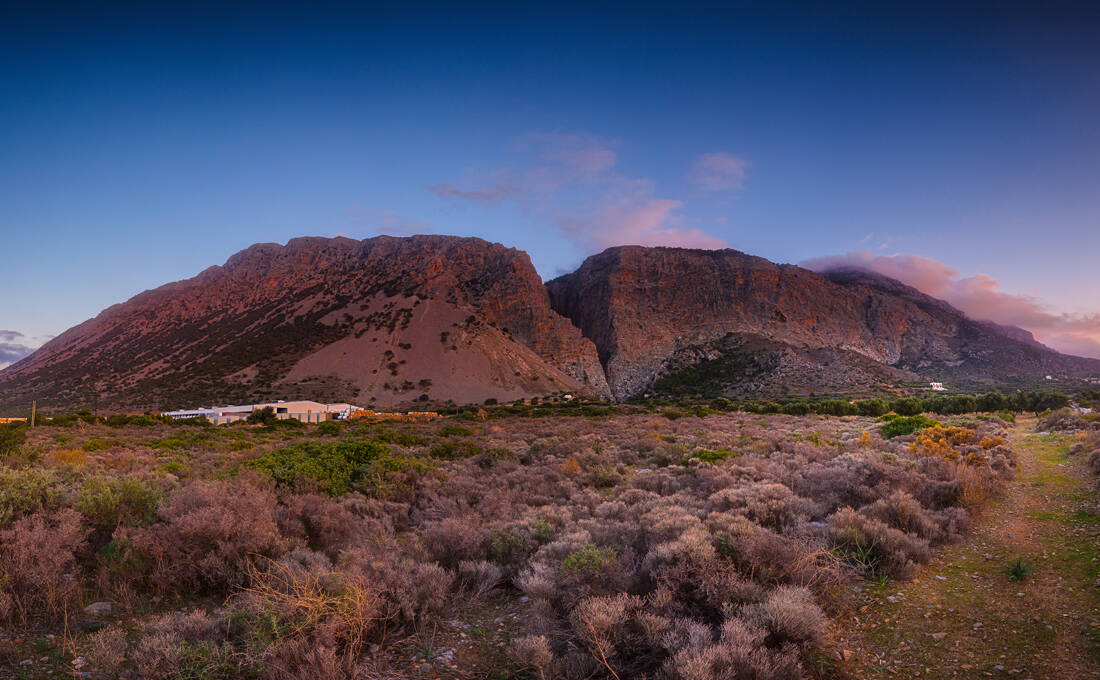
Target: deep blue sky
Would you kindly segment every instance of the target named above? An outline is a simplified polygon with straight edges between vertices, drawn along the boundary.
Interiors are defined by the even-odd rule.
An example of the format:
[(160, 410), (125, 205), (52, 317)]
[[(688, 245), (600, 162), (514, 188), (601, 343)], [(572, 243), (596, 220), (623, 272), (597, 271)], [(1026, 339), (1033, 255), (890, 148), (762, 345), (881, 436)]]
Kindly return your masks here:
[(617, 242), (723, 244), (785, 263), (869, 249), (848, 259), (919, 268), (910, 281), (924, 283), (928, 260), (890, 258), (911, 253), (942, 263), (944, 280), (925, 285), (974, 314), (1027, 325), (1058, 347), (1091, 353), (1100, 325), (1100, 292), (1100, 15), (1084, 3), (1015, 10), (1000, 2), (970, 9), (919, 3), (909, 9), (872, 2), (827, 12), (796, 5), (731, 10), (677, 3), (670, 9), (604, 5), (597, 14), (555, 3), (533, 10), (394, 4), (388, 9), (330, 10), (264, 5), (238, 10), (224, 4), (180, 10), (102, 5), (38, 10), (0, 10), (0, 310), (0, 339), (0, 366), (5, 344), (31, 346), (147, 288), (192, 275), (253, 243), (309, 235), (435, 232), (479, 236), (527, 250), (545, 279), (575, 267), (585, 255)]

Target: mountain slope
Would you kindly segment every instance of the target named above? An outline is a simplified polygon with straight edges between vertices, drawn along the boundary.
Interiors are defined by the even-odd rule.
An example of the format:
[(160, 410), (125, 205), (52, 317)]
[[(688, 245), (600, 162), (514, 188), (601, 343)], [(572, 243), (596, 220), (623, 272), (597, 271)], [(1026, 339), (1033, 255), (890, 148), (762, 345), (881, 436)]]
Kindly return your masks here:
[(307, 397), (325, 400), (354, 400), (382, 406), (407, 403), (419, 398), (468, 402), (577, 391), (605, 395), (609, 392), (593, 346), (573, 325), (550, 310), (547, 292), (525, 253), (481, 240), (439, 236), (381, 237), (365, 240), (309, 238), (294, 239), (285, 246), (259, 243), (193, 278), (143, 293), (58, 336), (31, 356), (0, 373), (0, 408), (24, 407), (33, 398), (46, 407), (70, 407), (98, 401), (104, 407), (138, 409), (279, 397)]
[[(613, 248), (587, 259), (577, 271), (547, 283), (553, 309), (572, 320), (595, 343), (615, 398), (628, 398), (646, 392), (659, 377), (673, 375), (701, 361), (711, 362), (765, 340), (776, 362), (786, 357), (789, 373), (784, 380), (764, 379), (777, 368), (762, 372), (739, 365), (736, 370), (752, 372), (727, 376), (731, 394), (779, 393), (783, 383), (828, 386), (828, 391), (843, 392), (846, 385), (858, 389), (878, 384), (947, 380), (975, 388), (1033, 381), (1051, 373), (1069, 376), (1100, 375), (1100, 361), (1069, 357), (968, 318), (953, 307), (891, 279), (859, 271), (836, 272), (826, 276), (792, 265), (780, 265), (730, 249), (713, 251), (628, 246)], [(811, 350), (832, 349), (832, 354), (815, 359)], [(885, 370), (869, 370), (862, 359), (869, 359)]]
[(252, 246), (191, 279), (147, 291), (62, 334), (29, 357), (0, 372), (0, 413), (26, 410), (33, 398), (48, 410), (98, 404), (103, 410), (137, 410), (283, 398), (307, 398), (391, 407), (420, 401), (470, 403), (572, 392), (623, 399), (650, 392), (761, 397), (872, 393), (941, 381), (966, 390), (1046, 385), (1045, 374), (1064, 380), (1100, 376), (1100, 361), (1062, 355), (1036, 342), (1026, 331), (969, 319), (953, 307), (894, 280), (856, 269), (819, 273), (730, 250), (618, 247), (588, 258), (576, 272), (543, 284), (524, 252), (477, 239), (440, 236), (313, 239)]

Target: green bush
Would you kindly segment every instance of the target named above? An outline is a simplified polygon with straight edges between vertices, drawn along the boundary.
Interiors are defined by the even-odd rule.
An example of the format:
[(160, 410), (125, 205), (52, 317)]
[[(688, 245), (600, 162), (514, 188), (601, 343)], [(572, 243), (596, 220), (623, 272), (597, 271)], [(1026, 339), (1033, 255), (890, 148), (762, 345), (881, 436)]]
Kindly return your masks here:
[(127, 426), (135, 426), (144, 427), (156, 425), (160, 422), (156, 417), (145, 415), (127, 415), (117, 414), (109, 416), (105, 419), (105, 423), (111, 427), (119, 428)]
[(21, 424), (0, 424), (0, 459), (17, 453), (25, 442), (26, 436), (26, 427)]
[(564, 571), (571, 574), (596, 574), (603, 570), (604, 566), (615, 557), (613, 550), (599, 548), (593, 544), (587, 544), (582, 548), (569, 554), (564, 560), (562, 566)]
[(921, 399), (914, 397), (906, 397), (893, 400), (890, 404), (890, 409), (901, 416), (915, 416), (923, 412), (923, 403)]
[(443, 460), (457, 460), (472, 457), (480, 454), (484, 452), (484, 448), (475, 442), (464, 440), (459, 441), (449, 440), (448, 441), (438, 442), (430, 448), (429, 453), (431, 457)]
[(470, 436), (473, 434), (472, 430), (465, 427), (454, 425), (447, 425), (441, 429), (439, 434), (443, 437), (460, 436)]
[(889, 404), (884, 399), (869, 399), (858, 401), (855, 405), (857, 413), (862, 416), (879, 417), (883, 415), (889, 411)]
[(246, 420), (249, 424), (257, 424), (267, 426), (272, 426), (279, 421), (274, 408), (269, 406), (257, 410), (253, 410), (249, 415)]
[(116, 442), (100, 438), (94, 438), (87, 441), (82, 444), (82, 449), (87, 452), (92, 452), (110, 449), (111, 448), (116, 445)]
[(725, 460), (740, 457), (741, 453), (723, 449), (714, 450), (704, 449), (698, 449), (689, 454), (688, 459), (696, 459), (702, 462), (710, 464), (715, 464)]
[(345, 494), (371, 473), (370, 464), (386, 455), (389, 451), (383, 444), (372, 440), (352, 440), (341, 442), (304, 442), (268, 452), (249, 462), (248, 466), (267, 474), (279, 485), (294, 487), (307, 480), (316, 484), (320, 490), (334, 496)]
[(95, 526), (111, 531), (119, 525), (140, 526), (148, 524), (154, 519), (162, 494), (158, 489), (137, 478), (90, 477), (86, 479), (79, 493), (76, 505), (82, 514)]
[(0, 467), (0, 527), (5, 527), (17, 516), (28, 514), (42, 508), (53, 509), (60, 505), (65, 495), (65, 487), (62, 479), (58, 473), (51, 469), (33, 468), (13, 469)]
[(886, 439), (907, 435), (920, 430), (940, 424), (939, 422), (928, 418), (922, 415), (916, 415), (908, 417), (899, 417), (892, 419), (882, 426), (880, 430), (881, 436)]
[(317, 425), (316, 431), (318, 435), (327, 436), (338, 436), (342, 431), (342, 426), (339, 422), (333, 421), (326, 421)]

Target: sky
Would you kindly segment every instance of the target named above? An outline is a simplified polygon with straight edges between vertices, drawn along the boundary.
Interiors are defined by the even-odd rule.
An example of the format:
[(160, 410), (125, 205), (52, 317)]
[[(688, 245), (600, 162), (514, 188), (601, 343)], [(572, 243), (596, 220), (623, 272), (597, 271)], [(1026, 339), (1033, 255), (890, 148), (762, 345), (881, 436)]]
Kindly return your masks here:
[(827, 12), (809, 3), (631, 4), (470, 4), (366, 3), (355, 11), (322, 5), (162, 3), (107, 4), (6, 3), (0, 20), (0, 368), (107, 307), (163, 283), (190, 277), (252, 244), (305, 236), (441, 233), (476, 236), (526, 250), (545, 280), (574, 269), (588, 255), (619, 244), (730, 247), (781, 262), (821, 268), (853, 264), (886, 273), (954, 304), (972, 316), (1025, 327), (1056, 349), (1100, 358), (1100, 8), (1083, 3), (913, 3), (835, 3)]

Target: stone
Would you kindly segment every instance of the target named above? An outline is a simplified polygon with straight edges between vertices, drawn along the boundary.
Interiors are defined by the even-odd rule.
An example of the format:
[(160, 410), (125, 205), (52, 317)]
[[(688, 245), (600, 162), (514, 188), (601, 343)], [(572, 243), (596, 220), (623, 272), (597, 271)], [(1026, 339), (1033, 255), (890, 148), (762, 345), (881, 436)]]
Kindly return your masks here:
[(112, 603), (107, 601), (99, 601), (86, 606), (83, 611), (86, 615), (94, 617), (104, 617), (112, 615), (113, 608)]

